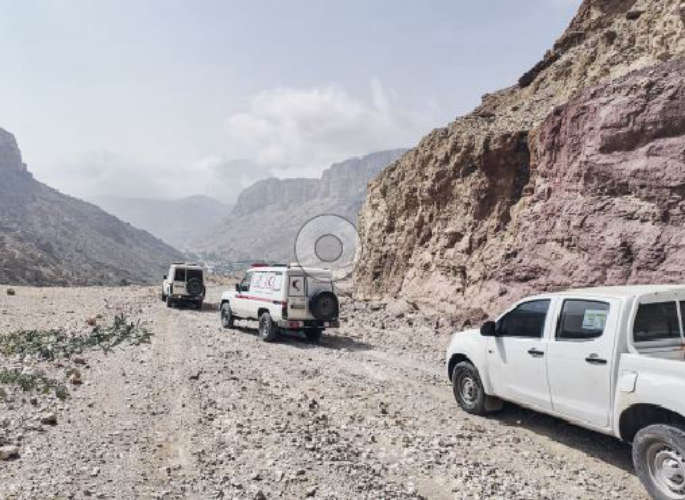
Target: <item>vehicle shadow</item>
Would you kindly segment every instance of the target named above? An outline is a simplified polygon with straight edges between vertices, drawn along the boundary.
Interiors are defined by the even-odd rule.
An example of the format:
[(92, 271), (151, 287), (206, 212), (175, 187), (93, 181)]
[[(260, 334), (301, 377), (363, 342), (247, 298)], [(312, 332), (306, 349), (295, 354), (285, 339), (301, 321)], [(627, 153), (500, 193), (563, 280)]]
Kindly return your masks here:
[(218, 314), (219, 310), (219, 305), (218, 303), (208, 302), (204, 301), (200, 312), (205, 312), (205, 313), (209, 312)]
[(585, 454), (635, 475), (632, 463), (630, 445), (612, 437), (568, 423), (561, 419), (540, 413), (506, 402), (502, 410), (487, 417), (488, 418), (499, 422), (506, 426), (525, 428), (537, 434), (542, 435), (568, 447), (577, 449)]
[(289, 333), (280, 335), (280, 339), (283, 341), (291, 339), (295, 340), (292, 345), (298, 348), (321, 348), (335, 350), (364, 351), (373, 350), (374, 346), (370, 344), (357, 340), (351, 337), (333, 334), (328, 335), (325, 331), (318, 344), (307, 341), (303, 334), (295, 334)]
[[(319, 343), (313, 343), (307, 340), (306, 336), (302, 333), (298, 332), (286, 332), (279, 335), (275, 343), (287, 345), (300, 349), (315, 349), (319, 348), (336, 350), (361, 351), (373, 350), (375, 347), (371, 344), (359, 341), (351, 337), (324, 333)], [(233, 330), (254, 335), (256, 338), (258, 331), (255, 322), (250, 322), (256, 326), (252, 327), (243, 324), (239, 324), (234, 325)]]

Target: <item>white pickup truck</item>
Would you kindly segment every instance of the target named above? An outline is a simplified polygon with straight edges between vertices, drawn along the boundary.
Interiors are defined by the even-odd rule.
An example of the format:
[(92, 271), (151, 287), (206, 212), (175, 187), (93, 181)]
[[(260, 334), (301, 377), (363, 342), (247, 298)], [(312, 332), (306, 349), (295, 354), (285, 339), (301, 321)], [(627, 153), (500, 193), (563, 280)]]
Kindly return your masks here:
[(685, 342), (683, 322), (685, 315), (685, 286), (665, 285), (649, 285), (579, 289), (530, 297), (516, 303), (495, 320), (484, 323), (480, 329), (455, 333), (446, 352), (447, 371), (458, 405), (469, 413), (482, 414), (499, 409), (505, 400), (562, 418), (575, 424), (631, 442), (633, 461), (637, 474), (652, 497), (658, 499), (685, 499)]

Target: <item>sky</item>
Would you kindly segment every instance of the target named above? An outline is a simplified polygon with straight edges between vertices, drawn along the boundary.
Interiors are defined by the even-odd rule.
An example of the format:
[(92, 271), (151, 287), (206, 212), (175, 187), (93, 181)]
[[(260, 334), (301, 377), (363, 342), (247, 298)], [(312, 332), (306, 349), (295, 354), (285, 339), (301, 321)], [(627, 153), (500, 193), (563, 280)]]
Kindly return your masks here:
[(231, 203), (242, 189), (262, 177), (318, 176), (331, 163), (383, 149), (415, 146), (423, 136), (475, 107), (483, 94), (514, 84), (519, 76), (535, 64), (566, 28), (581, 0), (337, 0), (243, 0), (135, 0), (34, 0), (27, 2), (0, 0), (0, 127), (14, 133), (33, 176), (65, 193), (88, 199), (106, 196), (173, 198), (203, 194)]

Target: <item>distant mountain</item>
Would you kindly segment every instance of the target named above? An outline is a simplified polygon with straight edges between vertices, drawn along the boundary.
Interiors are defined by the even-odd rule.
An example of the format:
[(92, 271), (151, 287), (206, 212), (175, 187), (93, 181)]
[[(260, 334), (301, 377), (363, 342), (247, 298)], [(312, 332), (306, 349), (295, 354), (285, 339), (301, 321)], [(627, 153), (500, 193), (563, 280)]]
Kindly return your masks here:
[(21, 154), (13, 135), (0, 128), (0, 283), (45, 285), (100, 284), (117, 284), (123, 281), (138, 283), (159, 281), (170, 261), (182, 259), (182, 254), (146, 232), (135, 228), (91, 204), (63, 194), (35, 180), (22, 161)]
[(209, 229), (216, 226), (229, 214), (231, 207), (209, 197), (199, 195), (173, 200), (116, 197), (112, 196), (96, 198), (90, 201), (125, 221), (145, 230), (177, 248), (185, 250), (189, 249), (197, 238), (207, 233)]
[(323, 172), (321, 178), (299, 178), (281, 179), (271, 178), (259, 181), (244, 190), (239, 196), (235, 206), (224, 222), (210, 231), (205, 237), (198, 240), (193, 248), (203, 254), (220, 255), (223, 260), (238, 260), (260, 259), (281, 261), (291, 259), (294, 241), (300, 227), (313, 216), (328, 213), (334, 213), (355, 221), (365, 196), (367, 183), (391, 163), (400, 157), (406, 150), (398, 149), (373, 153), (359, 158), (353, 158), (333, 165)]

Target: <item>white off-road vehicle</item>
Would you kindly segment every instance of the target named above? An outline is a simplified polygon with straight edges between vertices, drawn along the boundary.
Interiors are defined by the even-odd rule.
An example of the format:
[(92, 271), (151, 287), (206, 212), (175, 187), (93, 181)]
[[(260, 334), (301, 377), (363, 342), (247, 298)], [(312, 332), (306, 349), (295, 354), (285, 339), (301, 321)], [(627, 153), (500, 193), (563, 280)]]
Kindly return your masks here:
[(197, 309), (201, 309), (205, 296), (204, 271), (203, 267), (197, 264), (185, 263), (173, 263), (170, 267), (167, 275), (165, 275), (162, 287), (161, 298), (170, 307), (182, 303), (194, 305)]
[(325, 328), (339, 327), (339, 302), (334, 290), (331, 271), (317, 268), (304, 268), (294, 264), (269, 267), (253, 267), (247, 271), (243, 280), (235, 286), (235, 290), (224, 292), (221, 298), (220, 311), (222, 325), (226, 328), (232, 328), (235, 319), (250, 319), (259, 321), (259, 337), (265, 341), (274, 341), (281, 330), (303, 331), (310, 341), (318, 342)]
[(530, 297), (516, 303), (496, 320), (484, 323), (480, 330), (470, 330), (454, 334), (447, 350), (447, 370), (457, 402), (467, 412), (481, 414), (501, 408), (502, 399), (562, 418), (576, 424), (632, 443), (632, 457), (637, 474), (653, 499), (685, 499), (685, 337), (683, 320), (685, 316), (685, 286), (655, 285), (579, 289)]

